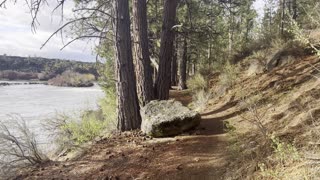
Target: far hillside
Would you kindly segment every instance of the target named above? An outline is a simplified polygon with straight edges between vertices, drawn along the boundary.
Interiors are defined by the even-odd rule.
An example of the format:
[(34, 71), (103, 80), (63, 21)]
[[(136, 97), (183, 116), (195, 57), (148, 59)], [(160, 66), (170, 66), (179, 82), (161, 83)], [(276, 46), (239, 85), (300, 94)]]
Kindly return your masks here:
[(24, 57), (14, 56), (0, 55), (0, 79), (15, 80), (48, 80), (57, 76), (61, 74), (66, 71), (70, 70), (82, 74), (91, 74), (97, 77), (98, 75), (95, 63), (89, 62), (85, 62), (66, 60), (54, 59), (50, 59), (39, 57)]

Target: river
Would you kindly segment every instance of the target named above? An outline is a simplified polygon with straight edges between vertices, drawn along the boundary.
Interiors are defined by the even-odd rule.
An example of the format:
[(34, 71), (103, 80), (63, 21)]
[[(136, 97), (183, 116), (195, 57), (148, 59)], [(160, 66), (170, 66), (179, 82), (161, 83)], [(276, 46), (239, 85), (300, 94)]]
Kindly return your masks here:
[(98, 108), (97, 102), (98, 104), (99, 99), (103, 97), (104, 93), (98, 85), (88, 88), (58, 87), (39, 84), (35, 85), (18, 85), (0, 86), (0, 121), (9, 119), (12, 115), (19, 116), (27, 123), (27, 125), (36, 136), (40, 144), (50, 143), (50, 138), (46, 136), (49, 134), (42, 125), (46, 119), (53, 118), (55, 117), (57, 113), (62, 113), (73, 116), (78, 115), (81, 110), (94, 110)]

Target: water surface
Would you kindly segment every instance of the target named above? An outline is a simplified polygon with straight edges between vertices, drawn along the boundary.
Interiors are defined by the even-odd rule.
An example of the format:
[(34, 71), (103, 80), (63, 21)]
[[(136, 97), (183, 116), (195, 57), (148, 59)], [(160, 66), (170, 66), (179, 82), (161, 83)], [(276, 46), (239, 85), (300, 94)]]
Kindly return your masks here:
[(100, 87), (96, 85), (94, 87), (84, 88), (63, 87), (59, 87), (43, 85), (11, 85), (9, 86), (0, 86), (0, 121), (10, 118), (13, 115), (19, 115), (25, 120), (27, 124), (36, 135), (41, 143), (48, 143), (48, 138), (46, 137), (48, 133), (42, 125), (43, 122), (47, 119), (55, 117), (57, 113), (64, 113), (70, 115), (78, 115), (80, 111), (87, 110), (94, 110), (98, 108), (97, 102), (104, 95)]

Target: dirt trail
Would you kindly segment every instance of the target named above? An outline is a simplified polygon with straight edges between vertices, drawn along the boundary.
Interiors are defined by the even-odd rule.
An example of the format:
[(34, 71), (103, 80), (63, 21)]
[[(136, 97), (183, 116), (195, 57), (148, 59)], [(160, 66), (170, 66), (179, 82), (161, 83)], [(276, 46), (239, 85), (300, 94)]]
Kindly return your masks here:
[[(141, 136), (139, 132), (125, 133), (102, 140), (93, 145), (83, 156), (76, 160), (63, 162), (51, 162), (33, 169), (29, 169), (27, 174), (23, 173), (16, 178), (19, 179), (153, 179), (175, 179), (185, 179), (198, 180), (215, 179), (213, 180), (223, 179), (228, 164), (227, 159), (227, 136), (223, 131), (223, 119), (216, 115), (221, 109), (226, 107), (210, 106), (203, 112), (201, 124), (197, 129), (190, 133), (172, 138), (153, 139)], [(191, 99), (189, 93), (185, 92), (172, 91), (170, 95), (185, 104), (189, 103)]]

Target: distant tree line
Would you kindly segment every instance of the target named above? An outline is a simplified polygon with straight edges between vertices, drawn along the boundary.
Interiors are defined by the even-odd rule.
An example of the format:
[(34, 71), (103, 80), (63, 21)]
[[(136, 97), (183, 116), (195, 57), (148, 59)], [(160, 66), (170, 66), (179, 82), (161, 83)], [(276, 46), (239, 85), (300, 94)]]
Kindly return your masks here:
[(95, 63), (74, 61), (68, 60), (50, 59), (38, 57), (24, 57), (12, 56), (0, 55), (0, 79), (18, 80), (26, 80), (35, 79), (44, 80), (48, 80), (56, 76), (61, 74), (66, 71), (69, 70), (82, 74), (91, 74), (98, 78), (97, 68)]

